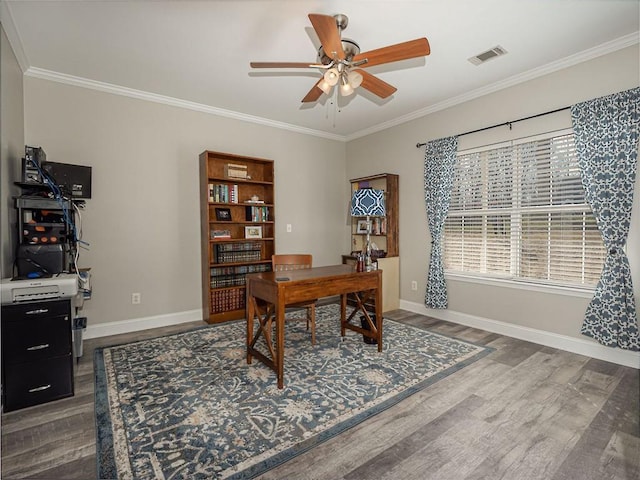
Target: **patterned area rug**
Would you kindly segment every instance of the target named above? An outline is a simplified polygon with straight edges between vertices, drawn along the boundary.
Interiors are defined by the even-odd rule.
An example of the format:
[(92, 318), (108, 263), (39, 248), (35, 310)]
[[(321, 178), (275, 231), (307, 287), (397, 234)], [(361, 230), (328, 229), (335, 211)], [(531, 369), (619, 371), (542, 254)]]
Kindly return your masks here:
[(377, 352), (377, 346), (364, 343), (361, 335), (351, 331), (341, 340), (338, 305), (325, 305), (317, 308), (316, 346), (312, 346), (304, 322), (286, 322), (285, 389), (277, 390), (275, 373), (254, 358), (253, 365), (247, 365), (245, 350), (246, 322), (241, 321), (206, 327), (183, 333), (97, 350), (95, 356), (98, 478), (173, 479), (227, 479), (250, 478), (278, 465), (359, 423), (489, 353), (490, 349), (385, 319), (383, 352)]

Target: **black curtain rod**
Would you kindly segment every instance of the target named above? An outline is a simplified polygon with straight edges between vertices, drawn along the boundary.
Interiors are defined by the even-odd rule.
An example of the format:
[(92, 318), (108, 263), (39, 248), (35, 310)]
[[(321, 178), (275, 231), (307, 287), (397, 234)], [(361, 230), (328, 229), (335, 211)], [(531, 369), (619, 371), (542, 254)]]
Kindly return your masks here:
[[(475, 133), (499, 127), (504, 126), (509, 126), (510, 130), (512, 124), (515, 123), (535, 118), (555, 113), (569, 109), (570, 107), (563, 107), (554, 110), (522, 118), (515, 120), (502, 123), (470, 131), (462, 133), (457, 135), (458, 137)], [(415, 147), (419, 148), (426, 145), (426, 141), (425, 143), (417, 143)]]

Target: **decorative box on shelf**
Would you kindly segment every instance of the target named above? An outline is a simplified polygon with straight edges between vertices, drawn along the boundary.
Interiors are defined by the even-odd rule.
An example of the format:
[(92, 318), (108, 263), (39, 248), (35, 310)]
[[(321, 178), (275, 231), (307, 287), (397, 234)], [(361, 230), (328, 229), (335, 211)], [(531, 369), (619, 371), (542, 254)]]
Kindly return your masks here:
[(225, 176), (229, 178), (241, 179), (245, 179), (249, 178), (248, 175), (248, 169), (246, 165), (240, 164), (234, 164), (230, 163), (225, 165)]
[(231, 234), (230, 230), (212, 230), (211, 233), (211, 238), (214, 239), (231, 239)]

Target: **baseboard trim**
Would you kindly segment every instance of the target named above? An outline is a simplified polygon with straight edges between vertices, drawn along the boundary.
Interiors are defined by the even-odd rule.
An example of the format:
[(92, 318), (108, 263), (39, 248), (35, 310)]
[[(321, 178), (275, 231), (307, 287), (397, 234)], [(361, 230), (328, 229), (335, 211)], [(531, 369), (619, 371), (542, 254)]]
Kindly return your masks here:
[(401, 300), (400, 305), (401, 309), (443, 320), (519, 339), (614, 363), (640, 370), (640, 352), (633, 352), (614, 348), (606, 347), (588, 339), (580, 339), (545, 331), (517, 325), (449, 310), (430, 309), (418, 303)]
[[(429, 309), (421, 304), (404, 300), (399, 300), (401, 309), (462, 325), (504, 335), (590, 357), (637, 369), (640, 369), (640, 352), (634, 352), (613, 348), (606, 347), (587, 339), (581, 339), (535, 329), (449, 310)], [(83, 338), (88, 339), (134, 332), (148, 329), (198, 321), (202, 321), (202, 309), (187, 311), (155, 316), (132, 319), (88, 326)]]
[[(131, 319), (93, 325), (89, 325), (83, 335), (84, 339), (98, 338), (108, 336), (134, 332), (158, 327), (162, 327), (203, 320), (203, 313), (202, 309), (196, 309), (194, 310), (154, 316)], [(322, 305), (339, 302), (341, 296), (319, 298), (318, 305)]]
[(180, 324), (203, 320), (203, 314), (201, 309), (154, 316), (119, 321), (86, 326), (86, 331), (82, 338), (89, 339), (134, 332), (154, 328)]

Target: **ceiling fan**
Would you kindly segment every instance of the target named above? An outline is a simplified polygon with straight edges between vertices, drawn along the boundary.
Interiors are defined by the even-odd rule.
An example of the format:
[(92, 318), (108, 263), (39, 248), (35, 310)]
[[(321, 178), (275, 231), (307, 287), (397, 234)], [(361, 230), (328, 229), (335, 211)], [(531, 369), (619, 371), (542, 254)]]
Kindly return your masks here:
[(250, 67), (255, 68), (314, 68), (325, 70), (323, 75), (302, 100), (303, 103), (314, 102), (323, 94), (330, 94), (334, 86), (338, 84), (341, 95), (346, 96), (353, 94), (355, 88), (362, 87), (381, 98), (386, 98), (395, 92), (396, 88), (364, 70), (362, 68), (429, 55), (430, 47), (427, 38), (421, 38), (361, 53), (359, 45), (353, 40), (341, 37), (341, 33), (348, 26), (348, 16), (341, 14), (332, 16), (319, 14), (309, 14), (308, 16), (321, 43), (321, 47), (318, 52), (318, 63), (282, 62), (251, 62)]

